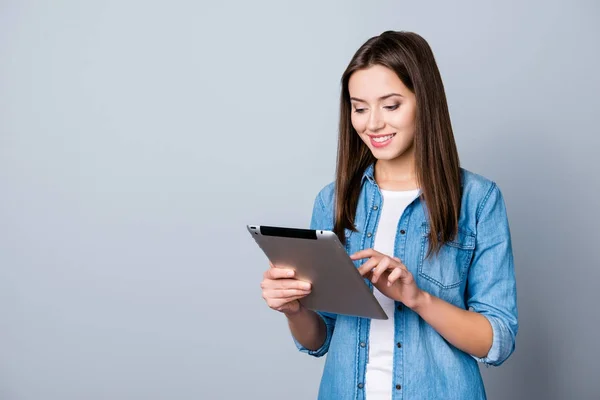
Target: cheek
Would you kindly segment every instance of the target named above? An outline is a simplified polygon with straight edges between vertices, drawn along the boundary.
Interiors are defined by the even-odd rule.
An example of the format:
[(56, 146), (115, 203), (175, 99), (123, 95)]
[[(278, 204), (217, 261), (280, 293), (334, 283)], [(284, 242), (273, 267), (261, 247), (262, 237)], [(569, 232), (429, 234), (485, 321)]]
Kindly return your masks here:
[(411, 110), (407, 109), (402, 112), (395, 113), (389, 120), (389, 124), (393, 126), (399, 130), (406, 131), (414, 131), (415, 113)]
[(365, 128), (365, 123), (364, 118), (357, 114), (353, 113), (351, 117), (351, 121), (352, 125), (359, 135), (360, 133), (364, 132)]

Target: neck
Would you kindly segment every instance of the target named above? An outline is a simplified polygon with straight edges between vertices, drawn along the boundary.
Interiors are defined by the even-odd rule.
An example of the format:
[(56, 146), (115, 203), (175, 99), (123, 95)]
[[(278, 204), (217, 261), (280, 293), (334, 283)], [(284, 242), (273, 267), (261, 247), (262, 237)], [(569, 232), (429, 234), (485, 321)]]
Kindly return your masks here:
[(413, 150), (412, 148), (397, 158), (390, 160), (378, 160), (375, 165), (374, 175), (377, 183), (382, 189), (399, 190), (408, 190), (418, 188), (416, 177), (415, 159)]

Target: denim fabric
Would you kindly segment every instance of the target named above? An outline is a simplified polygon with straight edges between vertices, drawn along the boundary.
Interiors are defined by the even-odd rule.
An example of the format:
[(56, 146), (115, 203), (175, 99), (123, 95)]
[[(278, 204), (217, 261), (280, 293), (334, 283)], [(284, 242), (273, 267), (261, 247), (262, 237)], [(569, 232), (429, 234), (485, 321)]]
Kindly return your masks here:
[[(458, 307), (475, 311), (485, 316), (490, 322), (493, 332), (493, 345), (485, 358), (477, 358), (458, 349), (449, 343), (416, 313), (397, 301), (393, 318), (395, 329), (395, 343), (390, 343), (394, 348), (393, 399), (458, 399), (462, 400), (485, 399), (486, 395), (477, 362), (497, 366), (504, 362), (514, 350), (518, 324), (517, 319), (516, 288), (510, 232), (504, 201), (500, 190), (495, 183), (481, 176), (461, 168), (462, 199), (458, 233), (454, 240), (445, 244), (438, 255), (426, 258), (429, 228), (425, 205), (419, 197), (406, 208), (399, 222), (395, 240), (394, 255), (400, 258), (413, 275), (420, 288)], [(365, 372), (368, 359), (370, 319), (319, 312), (327, 327), (327, 336), (322, 348), (313, 351), (306, 349), (294, 339), (299, 350), (316, 357), (327, 355), (319, 390), (319, 399), (364, 399)], [(373, 246), (383, 199), (373, 175), (374, 164), (364, 172), (355, 221), (358, 232), (346, 231), (346, 251), (350, 254)], [(315, 200), (310, 229), (333, 230), (334, 182), (321, 189)], [(357, 268), (367, 260), (354, 261)]]

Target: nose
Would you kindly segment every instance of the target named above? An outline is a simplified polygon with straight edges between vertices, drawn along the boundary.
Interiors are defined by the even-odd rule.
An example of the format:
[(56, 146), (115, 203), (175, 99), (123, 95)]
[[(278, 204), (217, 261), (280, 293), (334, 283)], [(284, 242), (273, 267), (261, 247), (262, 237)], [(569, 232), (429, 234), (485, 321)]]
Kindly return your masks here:
[(380, 110), (378, 110), (375, 106), (370, 113), (369, 118), (367, 124), (367, 129), (373, 132), (375, 132), (381, 129), (385, 126), (385, 123), (382, 117)]

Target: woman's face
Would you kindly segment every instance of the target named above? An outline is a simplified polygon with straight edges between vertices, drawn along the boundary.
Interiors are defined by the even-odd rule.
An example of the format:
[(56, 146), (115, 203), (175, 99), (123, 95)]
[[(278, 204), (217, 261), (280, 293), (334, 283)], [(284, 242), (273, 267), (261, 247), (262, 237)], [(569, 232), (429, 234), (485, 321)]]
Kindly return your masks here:
[(351, 100), (351, 122), (357, 133), (370, 149), (377, 160), (391, 160), (403, 155), (412, 154), (415, 131), (414, 126), (416, 111), (416, 102), (415, 95), (407, 88), (393, 71), (380, 65), (376, 65), (365, 69), (354, 71), (349, 80), (349, 92)]

